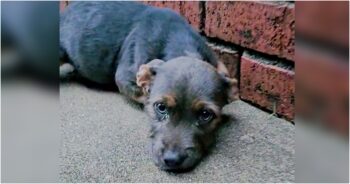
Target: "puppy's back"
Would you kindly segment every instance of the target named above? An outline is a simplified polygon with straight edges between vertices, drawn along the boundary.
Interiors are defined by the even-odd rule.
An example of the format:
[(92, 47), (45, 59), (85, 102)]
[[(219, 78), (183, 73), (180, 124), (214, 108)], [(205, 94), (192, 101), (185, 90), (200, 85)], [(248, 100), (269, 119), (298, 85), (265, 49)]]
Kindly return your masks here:
[(126, 37), (136, 22), (135, 19), (143, 13), (148, 7), (140, 3), (132, 2), (73, 2), (61, 13), (60, 22), (60, 45), (69, 58), (71, 62), (82, 76), (90, 79), (98, 83), (113, 83), (116, 64), (116, 59), (119, 51)]

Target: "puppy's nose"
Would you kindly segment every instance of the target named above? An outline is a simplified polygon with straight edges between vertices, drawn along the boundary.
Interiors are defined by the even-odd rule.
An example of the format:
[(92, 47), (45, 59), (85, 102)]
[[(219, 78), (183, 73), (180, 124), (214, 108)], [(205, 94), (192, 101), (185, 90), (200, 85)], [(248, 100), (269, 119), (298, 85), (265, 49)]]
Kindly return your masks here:
[(173, 151), (167, 151), (164, 153), (163, 160), (164, 158), (164, 163), (169, 167), (175, 167), (181, 165), (183, 161), (184, 161), (186, 157), (182, 155), (179, 154), (179, 152)]

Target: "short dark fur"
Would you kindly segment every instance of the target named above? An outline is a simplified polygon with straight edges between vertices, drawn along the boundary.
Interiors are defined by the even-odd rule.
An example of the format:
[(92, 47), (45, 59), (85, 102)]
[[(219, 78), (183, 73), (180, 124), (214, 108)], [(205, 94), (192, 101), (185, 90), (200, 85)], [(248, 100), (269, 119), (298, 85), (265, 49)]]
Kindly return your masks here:
[(200, 59), (207, 61), (216, 66), (216, 59), (199, 34), (194, 31), (186, 22), (182, 17), (169, 9), (163, 9), (147, 6), (140, 3), (132, 2), (72, 2), (62, 14), (60, 22), (60, 42), (62, 52), (66, 53), (75, 67), (79, 74), (97, 83), (114, 83), (116, 82), (121, 92), (130, 96), (139, 96), (141, 93), (140, 89), (135, 85), (135, 75), (140, 65), (155, 59), (167, 60), (191, 53)]
[[(161, 168), (167, 170), (183, 170), (191, 168), (198, 163), (213, 140), (213, 134), (222, 118), (219, 111), (227, 102), (229, 84), (224, 76), (219, 74), (216, 69), (218, 63), (212, 52), (206, 44), (204, 39), (178, 14), (170, 10), (151, 7), (139, 3), (129, 2), (72, 2), (62, 13), (60, 23), (60, 35), (61, 57), (68, 56), (69, 60), (79, 75), (99, 84), (117, 84), (120, 92), (129, 97), (145, 104), (152, 121), (152, 153), (156, 164)], [(205, 124), (198, 122), (198, 110), (193, 110), (193, 106), (206, 108), (204, 104), (209, 104), (209, 109), (215, 107), (213, 120)], [(147, 89), (137, 86), (136, 75), (141, 65), (148, 65), (153, 77), (143, 77), (151, 81), (142, 84), (151, 84)], [(156, 103), (168, 104), (166, 117), (160, 117), (155, 108)], [(160, 59), (153, 66), (151, 60)], [(146, 100), (138, 100), (142, 96), (147, 96)], [(199, 101), (201, 105), (196, 105)]]
[[(180, 57), (164, 63), (156, 69), (156, 77), (152, 86), (150, 95), (146, 105), (146, 109), (152, 120), (152, 146), (153, 158), (156, 164), (161, 168), (167, 170), (182, 170), (190, 168), (196, 165), (202, 156), (207, 152), (210, 145), (214, 139), (214, 134), (220, 123), (223, 118), (221, 114), (221, 109), (227, 102), (227, 94), (225, 90), (227, 88), (227, 84), (217, 72), (214, 67), (199, 60), (186, 57)], [(164, 161), (164, 154), (167, 152), (176, 153), (185, 157), (181, 164), (175, 167), (167, 165)], [(208, 109), (212, 111), (215, 117), (210, 122), (201, 122), (198, 118), (199, 112), (204, 109)], [(159, 114), (155, 109), (155, 104), (163, 102), (167, 107), (167, 118), (163, 114)], [(174, 107), (170, 107), (166, 105), (167, 103), (163, 96), (173, 96), (176, 102)], [(192, 108), (201, 102), (209, 104), (201, 109)]]

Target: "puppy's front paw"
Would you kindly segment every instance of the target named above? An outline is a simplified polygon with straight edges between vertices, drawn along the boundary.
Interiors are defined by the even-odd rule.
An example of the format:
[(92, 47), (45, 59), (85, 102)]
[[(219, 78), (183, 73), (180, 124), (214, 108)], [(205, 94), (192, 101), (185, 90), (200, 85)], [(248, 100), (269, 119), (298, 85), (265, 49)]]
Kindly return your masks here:
[(127, 93), (130, 98), (135, 101), (142, 104), (145, 104), (147, 99), (147, 95), (144, 93), (142, 88), (134, 84), (130, 86), (129, 87), (129, 92)]

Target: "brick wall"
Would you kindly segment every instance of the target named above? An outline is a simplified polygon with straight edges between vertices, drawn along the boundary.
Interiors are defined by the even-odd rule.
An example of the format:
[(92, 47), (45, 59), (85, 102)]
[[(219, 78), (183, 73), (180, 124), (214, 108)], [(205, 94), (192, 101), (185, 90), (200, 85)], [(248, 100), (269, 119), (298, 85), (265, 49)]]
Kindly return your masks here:
[[(328, 2), (254, 2), (195, 2), (179, 1), (177, 2), (144, 2), (154, 6), (172, 8), (186, 18), (191, 25), (207, 38), (209, 44), (219, 57), (228, 67), (231, 76), (239, 79), (241, 99), (271, 112), (274, 108), (278, 115), (292, 121), (296, 111), (299, 117), (314, 123), (321, 123), (325, 127), (338, 133), (348, 136), (349, 132), (349, 2), (344, 1)], [(295, 45), (295, 37), (296, 31), (298, 36), (298, 46)], [(298, 92), (296, 93), (295, 81), (297, 82)], [(294, 76), (297, 70), (298, 76)], [(294, 49), (298, 48), (297, 54)]]
[[(240, 87), (240, 98), (265, 110), (272, 112), (274, 109), (278, 115), (292, 121), (294, 114), (294, 95), (295, 91), (294, 82), (294, 44), (295, 37), (294, 4), (287, 2), (280, 3), (270, 2), (211, 2), (189, 1), (144, 1), (143, 3), (154, 6), (166, 8), (171, 8), (186, 18), (191, 25), (204, 36), (208, 38), (208, 43), (215, 52), (220, 60), (224, 62), (228, 68), (231, 76), (239, 79)], [(61, 2), (61, 11), (67, 5)]]

